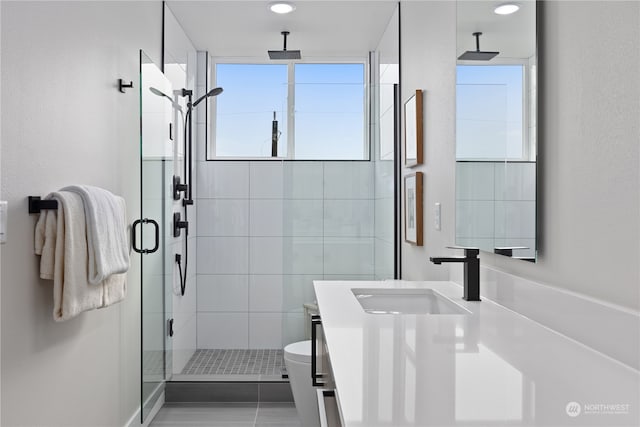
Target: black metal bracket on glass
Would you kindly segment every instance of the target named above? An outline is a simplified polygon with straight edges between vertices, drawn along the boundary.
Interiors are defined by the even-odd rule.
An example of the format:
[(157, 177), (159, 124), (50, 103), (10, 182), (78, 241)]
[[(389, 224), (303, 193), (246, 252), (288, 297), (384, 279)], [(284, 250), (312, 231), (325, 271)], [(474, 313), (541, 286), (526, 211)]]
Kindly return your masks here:
[(319, 380), (323, 378), (323, 374), (317, 372), (317, 327), (322, 325), (321, 317), (318, 315), (313, 315), (311, 318), (311, 347), (312, 345), (311, 354), (311, 367), (312, 385), (315, 387), (322, 387), (327, 385)]
[[(134, 221), (132, 227), (132, 247), (135, 252), (143, 254), (148, 254), (153, 253), (157, 251), (159, 247), (159, 226), (157, 222), (152, 219), (145, 218), (143, 219)], [(151, 249), (141, 249), (137, 247), (136, 236), (136, 228), (140, 223), (145, 224), (149, 223), (153, 225), (155, 230), (155, 246)]]
[(121, 93), (125, 93), (125, 89), (128, 88), (134, 88), (133, 83), (131, 80), (127, 85), (122, 78), (118, 80), (119, 90)]
[(39, 213), (43, 210), (58, 210), (58, 202), (55, 200), (42, 200), (40, 196), (28, 196), (28, 210), (29, 214), (34, 214)]

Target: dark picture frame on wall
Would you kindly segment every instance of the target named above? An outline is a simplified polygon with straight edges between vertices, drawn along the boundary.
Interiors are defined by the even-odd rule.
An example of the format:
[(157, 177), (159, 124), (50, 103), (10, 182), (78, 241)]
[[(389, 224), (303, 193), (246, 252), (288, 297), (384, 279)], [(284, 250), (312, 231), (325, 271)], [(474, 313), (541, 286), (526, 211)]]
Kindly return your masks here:
[(423, 246), (423, 172), (416, 172), (405, 176), (404, 181), (404, 221), (405, 241), (418, 246)]
[(404, 163), (406, 167), (411, 167), (423, 164), (423, 90), (416, 90), (414, 94), (404, 103), (403, 115), (404, 131)]

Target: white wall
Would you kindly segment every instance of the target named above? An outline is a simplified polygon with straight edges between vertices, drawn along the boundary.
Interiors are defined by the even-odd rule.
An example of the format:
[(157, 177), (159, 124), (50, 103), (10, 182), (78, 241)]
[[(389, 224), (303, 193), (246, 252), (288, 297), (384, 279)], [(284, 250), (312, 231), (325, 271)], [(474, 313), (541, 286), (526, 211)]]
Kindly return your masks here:
[[(402, 238), (402, 277), (409, 280), (447, 280), (449, 267), (445, 265), (437, 266), (429, 262), (429, 257), (442, 255), (451, 252), (444, 247), (454, 244), (455, 234), (455, 98), (456, 4), (450, 1), (401, 2), (401, 79), (403, 104), (418, 89), (423, 89), (424, 165), (402, 169), (403, 177), (415, 171), (423, 171), (423, 212), (424, 246), (417, 247), (404, 242), (404, 231)], [(435, 203), (441, 203), (442, 215), (441, 232), (434, 228), (434, 213)]]
[[(545, 3), (543, 38), (539, 53), (540, 67), (539, 87), (540, 95), (539, 139), (540, 167), (539, 223), (540, 233), (538, 263), (532, 264), (482, 252), (481, 263), (530, 279), (635, 309), (640, 309), (640, 200), (639, 187), (640, 85), (637, 77), (640, 73), (640, 53), (636, 42), (640, 39), (640, 2), (595, 2), (555, 1)], [(403, 265), (405, 279), (442, 279), (440, 267), (430, 266), (426, 257), (441, 252), (443, 246), (453, 242), (453, 143), (454, 124), (453, 120), (455, 92), (455, 5), (441, 2), (404, 2), (402, 6), (402, 62), (404, 95), (423, 85), (426, 92), (426, 159), (425, 250), (404, 247)], [(443, 233), (433, 233), (430, 220), (432, 201), (443, 198)]]
[[(128, 279), (128, 294), (125, 301), (109, 308), (85, 313), (62, 324), (52, 321), (52, 284), (38, 279), (38, 257), (33, 254), (33, 231), (36, 217), (26, 214), (27, 195), (44, 195), (72, 182), (101, 186), (126, 197), (130, 221), (139, 215), (139, 98), (138, 93), (139, 49), (144, 49), (156, 62), (160, 61), (161, 31), (161, 2), (5, 2), (2, 6), (2, 197), (9, 201), (9, 240), (2, 250), (2, 425), (90, 426), (95, 425), (122, 426), (134, 414), (139, 404), (140, 388), (140, 324), (139, 263), (135, 257)], [(122, 95), (117, 89), (117, 78), (133, 80), (136, 88)]]

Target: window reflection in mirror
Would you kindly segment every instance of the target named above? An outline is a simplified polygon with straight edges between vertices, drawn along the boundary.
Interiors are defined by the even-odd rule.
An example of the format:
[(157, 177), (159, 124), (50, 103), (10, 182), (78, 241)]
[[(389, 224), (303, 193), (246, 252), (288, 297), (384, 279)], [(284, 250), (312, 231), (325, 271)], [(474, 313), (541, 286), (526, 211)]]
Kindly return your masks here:
[[(478, 247), (482, 250), (534, 262), (536, 254), (536, 154), (537, 150), (536, 133), (536, 71), (537, 63), (536, 40), (536, 1), (524, 1), (516, 13), (505, 16), (494, 13), (494, 3), (486, 1), (459, 1), (457, 5), (457, 57), (467, 51), (500, 52), (490, 60), (458, 60), (456, 92), (456, 245)], [(483, 33), (479, 47), (471, 35), (477, 32)]]

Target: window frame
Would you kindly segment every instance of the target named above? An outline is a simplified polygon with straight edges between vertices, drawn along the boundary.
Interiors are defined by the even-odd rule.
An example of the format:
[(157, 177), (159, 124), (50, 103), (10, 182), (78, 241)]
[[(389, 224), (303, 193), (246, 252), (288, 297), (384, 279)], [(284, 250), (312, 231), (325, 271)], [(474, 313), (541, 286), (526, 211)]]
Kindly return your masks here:
[[(372, 148), (370, 130), (371, 119), (370, 114), (370, 65), (367, 57), (323, 57), (310, 60), (305, 59), (294, 61), (268, 61), (261, 57), (211, 57), (211, 66), (208, 72), (209, 82), (217, 82), (216, 70), (218, 64), (270, 65), (278, 64), (287, 66), (288, 91), (287, 114), (287, 155), (274, 157), (270, 156), (259, 157), (255, 156), (216, 156), (216, 131), (217, 109), (216, 98), (210, 98), (209, 114), (207, 126), (210, 134), (206, 138), (205, 161), (355, 161), (371, 161), (372, 157), (371, 152)], [(364, 84), (363, 95), (363, 138), (362, 145), (363, 159), (342, 159), (320, 158), (301, 159), (295, 158), (295, 64), (361, 64), (363, 68), (363, 80)]]

